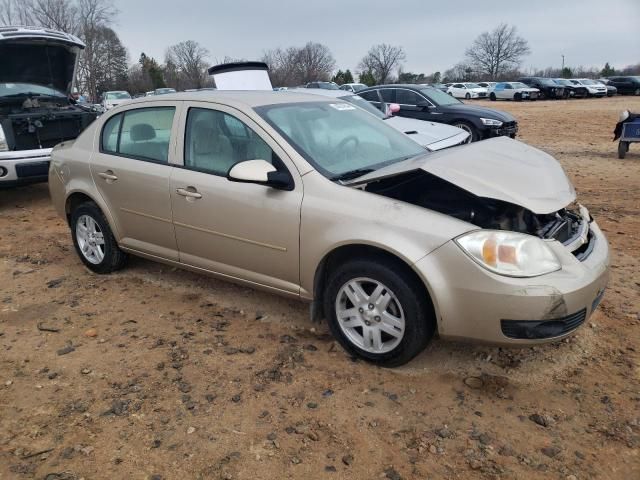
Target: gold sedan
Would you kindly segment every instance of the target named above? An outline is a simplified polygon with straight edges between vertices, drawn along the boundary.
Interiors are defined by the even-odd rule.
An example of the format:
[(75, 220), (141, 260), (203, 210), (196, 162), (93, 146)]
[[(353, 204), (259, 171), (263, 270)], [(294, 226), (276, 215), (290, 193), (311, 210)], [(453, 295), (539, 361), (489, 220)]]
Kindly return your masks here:
[(545, 153), (511, 139), (501, 137), (432, 153), (374, 116), (344, 101), (300, 93), (207, 91), (138, 99), (110, 110), (91, 125), (76, 141), (59, 144), (53, 151), (49, 175), (51, 196), (56, 209), (70, 224), (73, 242), (82, 262), (94, 272), (105, 274), (123, 267), (130, 253), (312, 302), (313, 318), (326, 318), (333, 334), (346, 350), (385, 367), (403, 364), (419, 353), (436, 332), (441, 336), (511, 344), (545, 342), (569, 335), (589, 317), (602, 297), (608, 274), (608, 242), (585, 208), (574, 203), (576, 193), (557, 161)]

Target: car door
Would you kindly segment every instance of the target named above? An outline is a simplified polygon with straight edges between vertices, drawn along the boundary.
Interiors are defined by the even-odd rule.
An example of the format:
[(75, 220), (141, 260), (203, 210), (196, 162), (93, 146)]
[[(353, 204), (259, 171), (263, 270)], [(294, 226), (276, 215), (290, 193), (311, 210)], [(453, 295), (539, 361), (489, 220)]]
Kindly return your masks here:
[(173, 167), (170, 162), (174, 156), (176, 135), (174, 124), (179, 115), (180, 102), (153, 102), (134, 107), (122, 109), (106, 121), (98, 139), (99, 145), (90, 162), (92, 175), (97, 189), (108, 208), (114, 221), (119, 243), (123, 247), (171, 260), (177, 260), (178, 256), (174, 230), (171, 220), (171, 208), (169, 180)]
[(512, 85), (508, 84), (504, 84), (504, 88), (501, 93), (501, 97), (500, 98), (513, 100), (514, 95), (514, 90)]
[[(227, 106), (194, 102), (185, 104), (182, 117), (178, 145), (179, 166), (175, 168), (170, 181), (174, 224), (181, 263), (220, 274), (227, 277), (293, 294), (299, 294), (299, 231), (303, 186), (295, 166), (273, 139), (246, 114)], [(257, 184), (233, 182), (226, 178), (227, 171), (237, 162), (251, 159), (263, 159), (291, 175), (293, 188), (289, 191), (276, 189)]]
[(365, 92), (361, 92), (357, 94), (366, 100), (378, 109), (382, 111), (382, 102), (379, 93), (379, 89), (369, 90)]
[(430, 116), (427, 108), (423, 104), (426, 102), (430, 104), (427, 100), (416, 92), (415, 91), (403, 88), (397, 88), (395, 91), (395, 103), (399, 104), (400, 108), (399, 114), (404, 117), (425, 120)]
[(457, 83), (459, 84), (453, 84), (452, 91), (454, 97), (459, 98), (464, 98), (466, 93), (466, 89), (465, 85)]

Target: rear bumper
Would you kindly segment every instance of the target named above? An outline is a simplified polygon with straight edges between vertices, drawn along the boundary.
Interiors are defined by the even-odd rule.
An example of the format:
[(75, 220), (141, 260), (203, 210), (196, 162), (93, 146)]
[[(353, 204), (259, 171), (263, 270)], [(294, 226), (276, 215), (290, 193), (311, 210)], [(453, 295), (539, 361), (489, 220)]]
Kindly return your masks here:
[(581, 262), (561, 244), (556, 241), (551, 245), (561, 262), (561, 270), (534, 278), (514, 278), (493, 274), (469, 258), (452, 240), (417, 262), (415, 266), (427, 285), (438, 317), (438, 329), (441, 337), (467, 339), (496, 344), (532, 344), (553, 341), (569, 335), (585, 322), (597, 307), (608, 281), (609, 269), (609, 252), (607, 240), (593, 221), (591, 230), (595, 237), (593, 249), (587, 258)]
[(17, 151), (0, 152), (0, 188), (3, 188), (26, 184), (42, 182), (46, 182), (48, 177), (48, 172), (52, 149), (44, 149)]

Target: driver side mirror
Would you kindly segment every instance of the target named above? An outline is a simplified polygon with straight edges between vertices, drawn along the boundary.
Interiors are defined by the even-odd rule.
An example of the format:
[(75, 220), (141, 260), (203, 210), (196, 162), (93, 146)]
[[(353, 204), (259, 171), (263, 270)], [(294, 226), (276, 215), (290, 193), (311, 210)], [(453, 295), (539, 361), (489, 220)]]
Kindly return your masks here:
[(231, 181), (245, 183), (253, 183), (268, 186), (276, 189), (289, 190), (293, 190), (293, 182), (291, 177), (288, 172), (279, 171), (270, 163), (262, 159), (240, 161), (231, 167), (227, 174), (227, 179)]
[(392, 103), (388, 105), (388, 109), (387, 114), (390, 116), (400, 111), (401, 108), (399, 104), (395, 103)]
[(423, 110), (423, 111), (429, 109), (432, 105), (428, 102), (423, 100), (417, 103), (417, 107)]

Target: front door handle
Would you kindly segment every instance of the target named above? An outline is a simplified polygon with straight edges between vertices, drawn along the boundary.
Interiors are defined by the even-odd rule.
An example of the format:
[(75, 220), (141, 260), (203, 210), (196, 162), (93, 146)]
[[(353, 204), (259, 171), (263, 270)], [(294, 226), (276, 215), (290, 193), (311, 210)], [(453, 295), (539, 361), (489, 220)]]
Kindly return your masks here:
[(98, 175), (109, 183), (116, 181), (118, 178), (114, 173), (112, 170), (108, 170), (105, 172), (100, 172)]
[(192, 187), (189, 187), (185, 188), (178, 188), (176, 189), (176, 193), (182, 196), (193, 199), (198, 199), (202, 198), (202, 195), (195, 190), (196, 189)]

